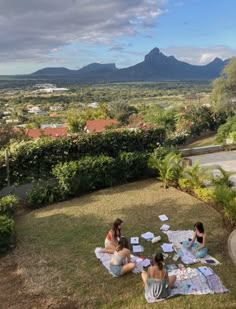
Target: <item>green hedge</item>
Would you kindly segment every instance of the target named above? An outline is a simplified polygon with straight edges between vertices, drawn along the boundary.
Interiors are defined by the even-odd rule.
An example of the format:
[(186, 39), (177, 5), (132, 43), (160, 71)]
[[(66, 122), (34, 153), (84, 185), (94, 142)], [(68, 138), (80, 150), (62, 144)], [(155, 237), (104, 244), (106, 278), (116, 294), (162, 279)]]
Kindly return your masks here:
[(0, 199), (0, 215), (5, 215), (12, 216), (14, 213), (19, 204), (19, 201), (17, 197), (13, 195), (7, 195), (1, 198)]
[[(51, 171), (53, 166), (57, 164), (79, 159), (85, 156), (94, 156), (103, 154), (115, 158), (121, 151), (132, 152), (150, 152), (154, 150), (158, 144), (162, 144), (165, 140), (165, 130), (162, 128), (151, 128), (147, 129), (137, 129), (131, 130), (123, 129), (106, 131), (101, 133), (91, 134), (85, 134), (81, 135), (55, 139), (47, 138), (42, 138), (32, 141), (24, 142), (11, 146), (9, 159), (10, 171), (10, 180), (11, 184), (16, 183), (23, 183), (34, 180), (43, 179), (48, 179), (52, 177)], [(6, 186), (7, 178), (3, 151), (0, 155), (0, 187)]]
[(14, 236), (15, 232), (14, 227), (15, 225), (13, 219), (12, 219), (5, 215), (1, 215), (0, 218), (0, 251), (2, 251), (8, 249), (14, 242)]
[(117, 184), (144, 177), (149, 176), (149, 170), (147, 164), (149, 154), (137, 152), (122, 152), (115, 158), (103, 155), (97, 156), (86, 156), (79, 160), (62, 163), (57, 164), (53, 169), (52, 173), (56, 178), (58, 182), (53, 184), (50, 184), (46, 182), (38, 184), (29, 192), (27, 200), (31, 208), (38, 208), (54, 202), (66, 199), (73, 196), (77, 196), (84, 193), (111, 186)]

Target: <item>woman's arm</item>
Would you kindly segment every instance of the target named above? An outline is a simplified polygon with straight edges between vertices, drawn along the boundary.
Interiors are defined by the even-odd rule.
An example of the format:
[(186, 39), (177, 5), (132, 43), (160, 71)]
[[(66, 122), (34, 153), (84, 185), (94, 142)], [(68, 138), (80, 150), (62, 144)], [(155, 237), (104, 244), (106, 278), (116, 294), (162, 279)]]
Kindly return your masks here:
[(114, 245), (118, 245), (116, 244), (118, 243), (116, 238), (115, 238), (113, 230), (110, 230), (109, 232), (111, 240), (111, 241)]
[(192, 239), (190, 243), (187, 247), (187, 249), (191, 248), (191, 247), (193, 244), (196, 238), (196, 233), (195, 231)]
[(206, 234), (204, 233), (202, 237), (203, 237), (203, 241), (201, 245), (199, 247), (192, 251), (192, 254), (194, 254), (198, 251), (205, 247), (206, 245)]

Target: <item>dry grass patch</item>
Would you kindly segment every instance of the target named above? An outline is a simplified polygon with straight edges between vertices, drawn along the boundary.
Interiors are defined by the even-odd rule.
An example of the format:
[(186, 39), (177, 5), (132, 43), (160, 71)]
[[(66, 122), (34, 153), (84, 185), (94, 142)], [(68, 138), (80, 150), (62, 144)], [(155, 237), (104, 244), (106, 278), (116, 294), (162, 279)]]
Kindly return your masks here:
[[(163, 213), (167, 214), (172, 229), (190, 229), (197, 220), (203, 221), (208, 235), (209, 252), (223, 263), (214, 268), (216, 272), (221, 278), (226, 287), (230, 289), (232, 293), (221, 295), (191, 296), (181, 296), (154, 306), (164, 308), (232, 308), (236, 306), (235, 267), (229, 259), (227, 252), (227, 242), (228, 234), (223, 225), (222, 218), (214, 209), (190, 196), (173, 188), (165, 190), (161, 188), (159, 183), (154, 180), (147, 180), (103, 190), (75, 199), (32, 212), (19, 218), (17, 223), (18, 245), (15, 255), (19, 268), (25, 281), (25, 286), (28, 292), (33, 294), (42, 293), (48, 297), (61, 301), (64, 296), (76, 305), (74, 308), (109, 308), (113, 307), (130, 308), (143, 308), (147, 306), (144, 298), (143, 287), (139, 275), (129, 274), (120, 278), (113, 278), (98, 261), (93, 253), (96, 246), (103, 246), (105, 235), (115, 218), (120, 217), (124, 220), (123, 235), (128, 237), (137, 236), (149, 230), (158, 236), (162, 223), (157, 216)], [(150, 257), (161, 245), (146, 242), (144, 255)], [(161, 233), (163, 241), (167, 240), (165, 235)]]

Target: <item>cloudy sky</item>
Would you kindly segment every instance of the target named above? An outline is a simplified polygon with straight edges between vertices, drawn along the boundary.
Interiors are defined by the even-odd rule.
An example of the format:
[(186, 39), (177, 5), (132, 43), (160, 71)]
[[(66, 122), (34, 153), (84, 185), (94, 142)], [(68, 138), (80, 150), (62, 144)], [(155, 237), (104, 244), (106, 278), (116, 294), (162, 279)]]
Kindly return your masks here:
[(7, 74), (26, 74), (47, 66), (54, 67), (64, 67), (76, 69), (93, 62), (108, 63), (115, 62), (118, 68), (126, 67), (142, 61), (144, 57), (152, 48), (157, 47), (166, 55), (173, 55), (180, 60), (195, 64), (206, 64), (216, 57), (227, 58), (236, 55), (236, 20), (235, 16), (236, 6), (235, 0), (100, 0), (0, 0), (0, 75)]

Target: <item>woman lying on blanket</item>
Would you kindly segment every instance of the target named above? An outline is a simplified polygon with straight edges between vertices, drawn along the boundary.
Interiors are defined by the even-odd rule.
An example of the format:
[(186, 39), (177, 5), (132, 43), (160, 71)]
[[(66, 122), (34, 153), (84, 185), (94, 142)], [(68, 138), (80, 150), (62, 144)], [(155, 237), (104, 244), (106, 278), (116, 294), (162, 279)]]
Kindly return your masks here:
[(162, 253), (157, 253), (155, 256), (154, 261), (155, 265), (149, 267), (147, 272), (143, 271), (141, 275), (142, 279), (144, 283), (145, 291), (145, 298), (146, 298), (148, 302), (154, 302), (158, 299), (162, 299), (167, 297), (170, 293), (170, 288), (173, 288), (174, 284), (176, 280), (176, 275), (168, 276), (168, 272), (164, 269), (163, 261), (163, 257)]
[(100, 250), (100, 252), (104, 253), (108, 253), (113, 254), (115, 251), (119, 241), (121, 237), (121, 230), (123, 222), (121, 219), (117, 218), (113, 224), (113, 228), (109, 230), (109, 231), (106, 236), (105, 241), (105, 248)]
[(183, 242), (183, 246), (192, 252), (192, 254), (196, 256), (198, 258), (202, 258), (206, 256), (208, 252), (208, 250), (206, 246), (206, 233), (204, 232), (204, 228), (202, 223), (201, 222), (197, 222), (194, 226), (194, 234), (192, 240), (185, 241)]
[(110, 271), (113, 275), (117, 277), (122, 275), (128, 272), (130, 272), (135, 268), (136, 264), (132, 262), (130, 262), (130, 253), (128, 240), (124, 237), (122, 237), (119, 241), (110, 263)]

